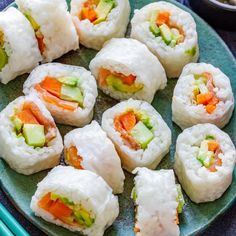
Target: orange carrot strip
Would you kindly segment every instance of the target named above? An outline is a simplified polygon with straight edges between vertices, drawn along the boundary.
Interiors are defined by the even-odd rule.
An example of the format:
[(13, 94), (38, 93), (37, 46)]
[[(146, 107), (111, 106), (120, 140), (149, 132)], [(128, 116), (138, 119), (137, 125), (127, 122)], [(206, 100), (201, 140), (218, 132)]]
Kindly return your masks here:
[(40, 95), (41, 95), (43, 100), (48, 103), (52, 104), (63, 109), (71, 111), (75, 111), (78, 107), (79, 106), (78, 103), (74, 102), (67, 101), (61, 100), (62, 99), (56, 97), (49, 93), (45, 90), (39, 85), (36, 85), (35, 88)]
[(68, 160), (74, 167), (79, 169), (83, 169), (82, 165), (81, 167), (81, 162), (83, 159), (82, 157), (77, 154), (77, 148), (74, 146), (69, 147), (67, 150), (66, 148), (66, 152), (65, 150), (67, 156), (68, 154), (70, 159)]
[(81, 20), (85, 20), (86, 19), (90, 20), (92, 22), (97, 19), (97, 14), (95, 10), (93, 9), (91, 9), (87, 7), (83, 7), (81, 11)]
[(208, 150), (214, 152), (219, 148), (219, 145), (217, 141), (213, 140), (209, 140), (208, 143)]
[(206, 110), (209, 114), (213, 113), (216, 108), (216, 106), (214, 105), (209, 104), (207, 105), (206, 106)]
[(48, 76), (46, 76), (44, 80), (40, 83), (40, 85), (43, 89), (47, 90), (47, 91), (55, 96), (60, 97), (61, 93), (61, 89), (62, 85), (56, 78)]
[(68, 217), (72, 214), (73, 210), (68, 207), (58, 199), (57, 200), (53, 202), (53, 203), (49, 209), (48, 211), (54, 216), (60, 219), (62, 217)]
[(106, 84), (106, 79), (110, 74), (111, 76), (111, 72), (109, 70), (102, 68), (99, 70), (98, 82), (100, 86), (105, 86)]
[(41, 53), (42, 54), (43, 54), (46, 48), (46, 46), (44, 42), (44, 38), (43, 35), (42, 35), (38, 33), (36, 33), (36, 37), (38, 44), (39, 49)]
[(114, 125), (115, 129), (119, 132), (122, 132), (123, 130), (122, 124), (121, 123), (119, 119), (119, 116), (115, 117), (114, 121)]
[(176, 215), (175, 222), (178, 226), (179, 223), (179, 216), (177, 211), (176, 210)]
[(141, 231), (140, 228), (136, 227), (134, 227), (134, 232), (139, 233)]
[(21, 111), (16, 114), (16, 115), (23, 123), (24, 124), (39, 124), (39, 123), (33, 114), (30, 109), (25, 109)]
[(34, 102), (30, 101), (26, 101), (24, 104), (24, 109), (29, 109), (35, 117), (40, 124), (45, 126), (46, 129), (51, 127), (52, 128), (56, 127), (55, 123), (44, 116), (39, 108)]
[(38, 205), (39, 207), (47, 211), (49, 210), (53, 202), (51, 199), (51, 194), (50, 192), (48, 193), (43, 197), (39, 200)]
[(124, 83), (128, 85), (132, 85), (135, 81), (136, 80), (136, 76), (131, 75), (127, 76), (125, 76), (121, 74), (121, 76), (120, 77), (123, 82)]
[(122, 123), (123, 126), (126, 131), (130, 131), (136, 124), (137, 123), (136, 121), (136, 117), (134, 113), (132, 112), (128, 112), (120, 116), (120, 118), (119, 118), (121, 123)]
[(217, 105), (219, 103), (219, 99), (215, 96), (213, 96), (213, 97), (209, 102), (208, 104), (213, 105)]
[(210, 100), (212, 99), (213, 95), (212, 93), (207, 93), (203, 94), (198, 94), (197, 97), (197, 104), (200, 104), (207, 105)]
[(156, 24), (159, 26), (163, 24), (167, 24), (168, 26), (169, 22), (170, 14), (169, 12), (162, 12), (158, 13)]

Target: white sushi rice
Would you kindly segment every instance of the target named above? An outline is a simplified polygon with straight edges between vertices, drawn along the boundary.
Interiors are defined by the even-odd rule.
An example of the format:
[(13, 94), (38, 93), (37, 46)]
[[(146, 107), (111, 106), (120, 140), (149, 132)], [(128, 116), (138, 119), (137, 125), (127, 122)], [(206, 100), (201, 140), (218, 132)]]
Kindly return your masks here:
[(40, 96), (34, 87), (42, 81), (43, 81), (46, 76), (50, 76), (58, 78), (59, 77), (63, 77), (68, 76), (72, 77), (79, 78), (80, 83), (80, 87), (82, 88), (84, 99), (83, 104), (83, 108), (79, 107), (74, 111), (69, 111), (52, 104), (48, 103), (44, 101), (45, 105), (51, 113), (57, 123), (67, 124), (69, 125), (81, 127), (87, 124), (92, 120), (93, 114), (93, 110), (96, 100), (97, 95), (98, 95), (96, 82), (94, 78), (89, 71), (82, 67), (75, 66), (62, 64), (58, 63), (49, 63), (47, 64), (41, 65), (34, 69), (24, 84), (23, 91), (26, 95), (31, 93)]
[[(220, 128), (224, 127), (229, 121), (232, 115), (234, 107), (234, 97), (231, 86), (229, 78), (219, 69), (209, 64), (201, 63), (192, 63), (185, 66), (181, 75), (178, 81), (174, 90), (172, 101), (172, 117), (173, 121), (177, 124), (183, 129), (199, 123), (212, 123), (216, 125)], [(212, 74), (214, 86), (215, 86), (214, 92), (215, 92), (217, 98), (220, 100), (212, 114), (207, 113), (204, 105), (197, 105), (192, 102), (194, 98), (193, 90), (194, 86), (194, 74), (201, 74), (205, 72), (208, 72)]]
[(140, 232), (136, 233), (137, 236), (178, 236), (180, 233), (179, 228), (175, 221), (178, 203), (177, 200), (178, 195), (175, 180), (174, 174), (173, 170), (165, 170), (153, 171), (146, 168), (136, 168), (132, 173), (137, 175), (134, 179), (135, 185), (135, 189), (137, 196), (135, 203), (137, 205), (136, 214), (136, 220), (135, 227), (140, 229)]
[[(200, 124), (184, 130), (178, 137), (177, 141), (175, 159), (175, 171), (182, 186), (185, 191), (192, 201), (197, 203), (213, 201), (221, 197), (226, 190), (232, 182), (232, 174), (234, 170), (236, 159), (236, 153), (234, 145), (231, 140), (229, 136), (214, 125), (210, 124)], [(200, 146), (200, 144), (206, 137), (206, 135), (211, 135), (215, 137), (217, 141), (220, 145), (222, 152), (219, 156), (222, 161), (222, 166), (216, 166), (217, 172), (212, 172), (208, 171), (197, 159), (198, 152), (198, 148), (195, 146)]]
[(116, 91), (107, 87), (100, 87), (103, 92), (118, 100), (123, 100), (127, 99), (131, 97), (137, 99), (144, 100), (151, 103), (157, 90), (165, 88), (167, 81), (164, 69), (158, 60), (147, 48), (145, 45), (133, 39), (113, 39), (109, 41), (105, 44), (103, 48), (95, 57), (90, 63), (89, 67), (92, 73), (98, 81), (99, 70), (102, 68), (106, 69), (112, 72), (121, 73), (127, 76), (131, 74), (137, 77), (136, 78), (135, 83), (140, 83), (144, 85), (143, 89), (133, 94)]
[[(45, 220), (60, 226), (62, 226), (72, 231), (77, 231), (89, 236), (102, 236), (106, 228), (111, 225), (119, 214), (119, 209), (118, 198), (112, 194), (112, 190), (101, 177), (92, 172), (85, 170), (77, 170), (72, 167), (58, 166), (53, 169), (38, 185), (37, 190), (32, 198), (30, 207), (34, 211), (36, 215), (41, 217)], [(75, 204), (81, 204), (84, 208), (92, 211), (95, 215), (95, 222), (91, 227), (82, 229), (78, 226), (71, 226), (64, 223), (43, 209), (38, 206), (38, 201), (49, 192), (52, 192), (67, 198)]]
[[(149, 103), (142, 101), (130, 99), (120, 103), (109, 109), (104, 112), (102, 118), (102, 127), (106, 132), (108, 136), (113, 142), (115, 145), (121, 160), (123, 166), (127, 171), (131, 172), (137, 167), (146, 167), (151, 169), (155, 169), (162, 159), (169, 151), (171, 143), (171, 132), (169, 128), (161, 116)], [(126, 145), (122, 138), (120, 133), (115, 129), (114, 124), (114, 118), (119, 115), (120, 115), (130, 109), (133, 109), (142, 112), (147, 115), (150, 119), (150, 123), (153, 127), (152, 132), (153, 130), (154, 137), (145, 150), (141, 149), (137, 150), (132, 149)]]
[(75, 50), (79, 48), (79, 43), (77, 33), (73, 23), (72, 18), (67, 10), (68, 10), (67, 4), (65, 0), (33, 0), (35, 1), (27, 0), (16, 0), (16, 3), (21, 12), (30, 14), (40, 27), (40, 31), (41, 31), (44, 37), (44, 41), (46, 48), (43, 54), (44, 62), (50, 62), (55, 59), (61, 56), (71, 50)]
[[(196, 26), (195, 22), (193, 18), (190, 14), (170, 3), (162, 1), (157, 1), (159, 2), (152, 3), (145, 6), (139, 10), (134, 10), (134, 16), (131, 21), (132, 28), (131, 33), (131, 37), (136, 39), (146, 44), (147, 46), (159, 59), (166, 71), (168, 78), (174, 78), (179, 77), (184, 66), (191, 62), (196, 62), (199, 56), (198, 37), (196, 30)], [(182, 29), (184, 32), (185, 37), (184, 42), (180, 43), (173, 48), (165, 44), (161, 37), (155, 37), (149, 28), (149, 20), (153, 11), (157, 10), (170, 13), (170, 21)], [(189, 55), (187, 51), (195, 47), (196, 48), (196, 52), (194, 56)]]
[(20, 173), (27, 175), (38, 172), (42, 170), (51, 168), (59, 164), (59, 160), (63, 149), (63, 145), (61, 136), (58, 129), (56, 127), (56, 136), (53, 140), (49, 142), (47, 147), (39, 148), (34, 148), (26, 144), (26, 143), (23, 137), (19, 138), (18, 139), (14, 131), (14, 126), (10, 118), (12, 116), (15, 114), (15, 109), (22, 107), (25, 101), (31, 101), (35, 103), (38, 107), (44, 116), (51, 121), (53, 121), (53, 119), (49, 112), (41, 101), (37, 98), (33, 96), (29, 96), (23, 97), (23, 96), (18, 98), (9, 104), (5, 109), (1, 111), (0, 116), (1, 123), (0, 126), (0, 156), (8, 163), (11, 168)]
[(109, 185), (113, 190), (114, 193), (122, 193), (123, 191), (124, 180), (125, 178), (121, 165), (120, 159), (117, 153), (113, 144), (106, 134), (101, 128), (99, 124), (95, 120), (91, 124), (79, 129), (75, 129), (68, 133), (64, 138), (65, 149), (72, 146), (76, 146), (78, 155), (82, 157), (81, 165), (84, 169), (92, 171), (101, 176)]
[(10, 7), (6, 11), (0, 12), (0, 30), (4, 35), (4, 48), (8, 57), (8, 62), (3, 68), (0, 72), (0, 81), (5, 84), (14, 79), (19, 75), (29, 72), (36, 66), (38, 65), (38, 62), (42, 60), (38, 47), (37, 41), (35, 37), (33, 29), (28, 21), (16, 8)]
[(106, 21), (96, 24), (91, 23), (88, 19), (80, 20), (79, 17), (81, 11), (84, 4), (87, 0), (71, 0), (71, 13), (80, 38), (80, 43), (88, 48), (92, 48), (96, 50), (100, 50), (106, 41), (112, 38), (120, 38), (124, 37), (129, 20), (130, 10), (130, 5), (128, 0), (115, 0), (116, 5), (111, 11), (108, 15)]

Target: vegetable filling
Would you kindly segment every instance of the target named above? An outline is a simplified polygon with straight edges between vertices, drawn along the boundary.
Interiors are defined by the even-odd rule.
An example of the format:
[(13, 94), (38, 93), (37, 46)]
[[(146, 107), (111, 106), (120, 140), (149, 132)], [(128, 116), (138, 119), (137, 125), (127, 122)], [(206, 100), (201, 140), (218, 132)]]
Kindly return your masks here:
[(2, 70), (8, 62), (8, 56), (5, 49), (4, 44), (5, 41), (4, 34), (1, 30), (0, 33), (0, 73)]
[(72, 226), (78, 226), (82, 228), (88, 228), (92, 226), (94, 224), (95, 220), (95, 216), (92, 211), (89, 211), (84, 208), (81, 204), (76, 204), (68, 199), (68, 198), (61, 196), (52, 192), (49, 192), (41, 198), (38, 203), (38, 206), (51, 214), (57, 219), (61, 220), (62, 222)]
[(42, 54), (43, 54), (46, 48), (45, 42), (44, 41), (44, 37), (40, 29), (40, 26), (35, 20), (29, 13), (26, 13), (24, 14), (25, 16), (28, 20), (32, 26), (35, 32), (35, 35), (38, 42), (38, 46), (41, 53)]
[(194, 79), (195, 78), (193, 91), (194, 97), (193, 103), (199, 105), (201, 104), (205, 106), (205, 110), (210, 114), (213, 113), (216, 108), (216, 107), (219, 102), (219, 100), (216, 95), (214, 91), (215, 85), (214, 87), (213, 79), (212, 75), (210, 73), (206, 72), (200, 75), (194, 75)]
[(114, 72), (110, 72), (109, 70), (102, 68), (101, 68), (99, 72), (99, 78), (98, 80), (101, 87), (107, 86), (107, 87), (112, 89), (113, 90), (125, 93), (135, 93), (143, 89), (144, 85), (140, 83), (135, 83), (137, 77), (131, 74), (127, 76), (123, 75), (124, 74)]
[(84, 20), (87, 19), (92, 23), (95, 25), (100, 23), (106, 21), (108, 15), (115, 6), (116, 6), (115, 1), (116, 0), (87, 0), (84, 4), (81, 11), (79, 15), (80, 20)]
[(35, 88), (45, 102), (49, 103), (63, 109), (71, 111), (75, 111), (79, 106), (83, 108), (83, 102), (84, 98), (82, 90), (79, 81), (79, 79), (74, 77), (61, 77), (57, 78), (48, 76), (46, 76), (43, 81), (39, 84), (36, 85)]
[(150, 18), (149, 23), (149, 28), (152, 33), (155, 37), (161, 37), (165, 44), (173, 48), (174, 47), (178, 44), (183, 42), (185, 37), (184, 34), (183, 30), (175, 25), (170, 21), (170, 13), (168, 12), (153, 11)]
[(56, 137), (56, 131), (54, 122), (51, 121), (45, 117), (44, 116), (41, 112), (37, 105), (34, 102), (28, 101), (23, 104), (23, 106), (21, 110), (16, 109), (15, 113), (12, 117), (11, 115), (11, 120), (14, 126), (14, 130), (18, 138), (23, 137), (28, 145), (37, 148), (37, 147), (41, 148), (47, 145), (50, 141)]
[(144, 149), (146, 149), (151, 141), (153, 140), (154, 136), (153, 132), (153, 128), (150, 122), (150, 118), (148, 116), (141, 112), (132, 110), (128, 110), (128, 111), (122, 114), (115, 117), (114, 122), (115, 129), (120, 133), (123, 140), (126, 145), (135, 150)]
[(66, 149), (65, 150), (65, 157), (68, 162), (73, 166), (78, 169), (84, 169), (81, 164), (81, 162), (83, 159), (82, 157), (77, 154), (77, 148), (74, 146), (72, 146)]
[(201, 143), (199, 149), (197, 157), (197, 160), (211, 172), (215, 172), (217, 171), (216, 167), (218, 166), (222, 166), (222, 161), (220, 157), (219, 159), (219, 154), (222, 153), (219, 143), (217, 141), (214, 136), (208, 135)]

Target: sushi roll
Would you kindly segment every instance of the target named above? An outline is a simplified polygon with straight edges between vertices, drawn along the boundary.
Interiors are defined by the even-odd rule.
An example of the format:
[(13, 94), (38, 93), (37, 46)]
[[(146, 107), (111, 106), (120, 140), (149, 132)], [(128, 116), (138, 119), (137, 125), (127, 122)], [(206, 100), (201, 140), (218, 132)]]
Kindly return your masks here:
[(31, 94), (36, 94), (45, 104), (58, 124), (59, 123), (80, 127), (88, 124), (92, 120), (93, 114), (93, 108), (95, 104), (97, 95), (98, 95), (96, 81), (89, 71), (82, 67), (61, 64), (59, 63), (50, 63), (41, 65), (34, 69), (24, 84), (23, 91), (26, 95)]
[(31, 201), (30, 207), (36, 215), (41, 217), (47, 221), (66, 228), (72, 231), (79, 232), (84, 235), (93, 236), (103, 236), (105, 229), (111, 225), (119, 214), (119, 209), (118, 198), (112, 194), (112, 190), (101, 177), (92, 172), (85, 170), (77, 170), (73, 167), (57, 166), (38, 184), (38, 187)]
[(159, 2), (152, 3), (145, 6), (139, 10), (135, 10), (134, 15), (131, 21), (132, 28), (131, 33), (131, 37), (140, 41), (147, 45), (147, 46), (159, 59), (165, 69), (168, 78), (174, 78), (179, 77), (184, 66), (191, 62), (196, 62), (199, 56), (198, 37), (196, 30), (196, 25), (194, 19), (190, 14), (170, 3), (162, 1), (157, 1)]
[(10, 7), (5, 11), (0, 13), (0, 82), (5, 84), (14, 79), (19, 75), (29, 72), (36, 66), (38, 65), (38, 62), (42, 60), (42, 59), (35, 36), (30, 24), (24, 16), (16, 8)]
[(230, 121), (234, 107), (234, 97), (229, 78), (219, 69), (209, 64), (201, 63), (192, 63), (185, 66), (183, 71), (175, 87), (172, 100), (172, 120), (183, 129), (201, 123), (212, 123), (216, 125), (220, 128), (224, 127)]
[(38, 172), (45, 169), (51, 168), (59, 164), (59, 160), (63, 149), (62, 139), (51, 115), (44, 105), (38, 98), (31, 96), (22, 97), (22, 96), (10, 103), (0, 114), (0, 155), (9, 165), (13, 169), (19, 173), (27, 175)]
[(113, 144), (106, 134), (101, 128), (99, 124), (94, 120), (90, 125), (88, 125), (83, 128), (73, 130), (66, 135), (64, 139), (65, 153), (65, 159), (66, 163), (79, 169), (83, 169), (92, 171), (101, 176), (108, 184), (112, 188), (114, 193), (122, 193), (123, 191), (124, 180), (125, 178), (121, 165), (120, 159), (117, 153)]
[(130, 11), (130, 7), (129, 0), (71, 0), (71, 14), (74, 20), (75, 25), (80, 38), (80, 43), (88, 48), (91, 48), (96, 50), (100, 50), (106, 41), (112, 38), (119, 38), (124, 37), (129, 20)]
[(192, 201), (198, 203), (214, 201), (222, 196), (231, 183), (236, 160), (236, 150), (229, 136), (214, 125), (210, 124), (200, 124), (184, 130), (178, 137), (177, 140), (175, 158), (175, 171), (183, 188)]
[(179, 222), (179, 214), (182, 213), (183, 209), (185, 203), (181, 188), (179, 184), (175, 184), (175, 178), (173, 170), (162, 170), (156, 171), (150, 170), (146, 168), (138, 168), (133, 171), (134, 174), (137, 174), (134, 180), (135, 185), (132, 191), (131, 197), (134, 202), (136, 207), (135, 222), (135, 226), (134, 231), (137, 236), (176, 236), (180, 235), (180, 231), (178, 226)]
[(95, 77), (98, 83), (99, 88), (105, 93), (118, 100), (124, 100), (132, 97), (136, 99), (144, 100), (151, 103), (157, 90), (165, 88), (167, 81), (164, 69), (158, 60), (147, 48), (147, 47), (136, 40), (122, 38), (124, 39), (113, 39), (106, 43), (103, 48), (90, 63), (89, 67), (92, 73)]
[(159, 113), (147, 102), (137, 100), (129, 99), (130, 100), (124, 101), (105, 111), (102, 117), (102, 127), (107, 133), (108, 137), (112, 140), (115, 145), (124, 168), (130, 172), (132, 172), (137, 167), (146, 167), (151, 169), (155, 169), (162, 159), (169, 151), (171, 143), (171, 131)]
[(38, 46), (43, 57), (43, 62), (50, 62), (55, 59), (61, 56), (71, 50), (75, 50), (79, 48), (79, 42), (76, 30), (73, 23), (72, 18), (67, 10), (68, 9), (67, 4), (65, 0), (33, 0), (35, 1), (27, 0), (16, 0), (16, 3), (19, 9), (25, 16), (28, 20), (33, 28), (38, 42)]

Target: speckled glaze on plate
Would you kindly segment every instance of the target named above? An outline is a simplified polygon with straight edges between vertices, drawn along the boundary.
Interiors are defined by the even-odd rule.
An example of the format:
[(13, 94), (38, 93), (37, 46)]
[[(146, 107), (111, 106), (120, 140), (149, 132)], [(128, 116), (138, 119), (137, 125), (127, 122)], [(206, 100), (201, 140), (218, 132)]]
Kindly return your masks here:
[[(21, 175), (11, 170), (4, 161), (0, 158), (0, 173), (1, 185), (7, 195), (20, 212), (35, 225), (47, 234), (55, 236), (66, 236), (79, 235), (47, 222), (35, 216), (29, 207), (31, 198), (35, 191), (37, 183), (43, 179), (48, 171), (44, 171), (30, 176)], [(195, 19), (199, 36), (200, 50), (200, 61), (210, 63), (219, 68), (231, 79), (231, 83), (235, 96), (236, 90), (236, 62), (233, 56), (225, 44), (212, 28), (196, 15), (187, 8), (174, 1), (167, 1), (173, 3), (191, 13)], [(185, 194), (186, 203), (183, 214), (180, 215), (180, 227), (182, 236), (196, 235), (208, 227), (214, 219), (230, 207), (236, 199), (236, 171), (234, 171), (234, 176), (233, 181), (230, 187), (221, 198), (212, 203), (198, 204), (193, 204)], [(130, 195), (133, 184), (133, 176), (126, 172), (125, 188), (124, 193), (119, 196), (120, 210), (120, 214), (118, 218), (111, 227), (106, 230), (105, 236), (129, 236), (134, 235), (133, 229), (134, 225), (134, 207)], [(168, 81), (168, 86), (162, 91), (158, 91), (152, 104), (163, 117), (172, 131), (172, 136), (173, 140), (170, 152), (163, 160), (157, 169), (166, 168), (173, 168), (176, 137), (182, 131), (171, 121), (171, 99), (176, 80), (173, 79)], [(0, 85), (0, 111), (10, 102), (22, 94), (22, 86), (28, 75), (23, 75), (6, 85)], [(95, 56), (96, 51), (82, 47), (79, 51), (68, 53), (56, 61), (63, 63), (83, 66), (87, 69), (91, 59)], [(103, 111), (117, 103), (118, 102), (100, 92), (95, 107), (95, 114), (94, 118), (100, 122)], [(232, 119), (224, 129), (231, 137), (235, 145), (236, 131), (236, 116), (234, 112)], [(138, 9), (153, 1), (145, 0), (131, 0), (132, 16), (134, 9)], [(60, 130), (63, 136), (72, 129), (72, 127), (59, 125)]]

